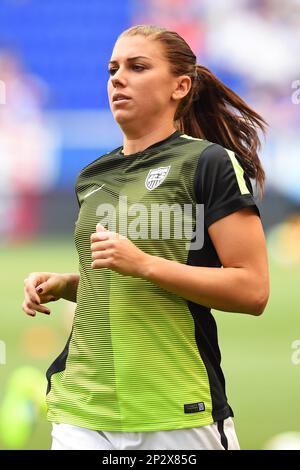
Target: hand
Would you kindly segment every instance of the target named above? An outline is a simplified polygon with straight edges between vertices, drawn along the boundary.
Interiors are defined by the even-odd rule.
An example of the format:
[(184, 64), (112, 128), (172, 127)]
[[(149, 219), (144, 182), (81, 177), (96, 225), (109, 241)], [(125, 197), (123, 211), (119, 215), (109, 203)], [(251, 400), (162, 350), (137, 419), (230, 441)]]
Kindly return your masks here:
[(108, 230), (100, 224), (97, 223), (96, 232), (91, 235), (91, 248), (93, 261), (91, 265), (93, 269), (104, 268), (102, 267), (108, 268), (125, 275), (130, 275), (134, 277), (143, 277), (144, 270), (151, 256), (139, 249), (136, 245), (123, 235)]
[(63, 274), (44, 272), (33, 272), (24, 281), (24, 301), (22, 305), (22, 308), (27, 315), (36, 316), (36, 311), (46, 314), (50, 314), (50, 310), (42, 305), (40, 304), (58, 300), (62, 297), (67, 285), (67, 278)]

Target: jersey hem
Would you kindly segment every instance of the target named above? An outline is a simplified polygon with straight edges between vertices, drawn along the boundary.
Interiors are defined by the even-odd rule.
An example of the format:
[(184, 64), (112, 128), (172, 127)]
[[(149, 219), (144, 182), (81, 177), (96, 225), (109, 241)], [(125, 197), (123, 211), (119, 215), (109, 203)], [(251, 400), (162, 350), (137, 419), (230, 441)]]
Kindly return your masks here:
[(226, 408), (214, 414), (214, 419), (212, 415), (207, 417), (185, 421), (156, 422), (139, 424), (141, 423), (132, 423), (121, 425), (110, 425), (104, 424), (99, 421), (99, 423), (92, 423), (86, 420), (72, 416), (66, 416), (66, 415), (57, 417), (48, 413), (47, 420), (51, 422), (68, 424), (77, 426), (92, 430), (135, 432), (160, 431), (166, 430), (185, 429), (204, 426), (212, 424), (217, 420), (223, 420), (232, 415), (229, 408)]
[[(205, 214), (206, 216), (206, 226), (209, 227), (213, 223), (218, 220), (239, 210), (248, 207), (253, 207), (258, 216), (260, 216), (259, 210), (251, 194), (242, 195), (238, 198), (231, 200), (227, 202), (217, 209), (214, 210), (214, 212)], [(205, 212), (205, 206), (204, 209)]]

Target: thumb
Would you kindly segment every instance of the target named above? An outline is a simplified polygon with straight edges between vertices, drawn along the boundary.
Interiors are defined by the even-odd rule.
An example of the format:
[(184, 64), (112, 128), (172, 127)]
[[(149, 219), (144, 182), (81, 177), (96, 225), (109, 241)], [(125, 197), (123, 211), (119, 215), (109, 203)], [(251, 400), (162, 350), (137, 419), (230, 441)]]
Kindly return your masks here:
[(100, 223), (99, 222), (96, 226), (96, 232), (100, 232), (108, 230)]
[(48, 279), (47, 281), (40, 284), (36, 287), (36, 292), (39, 294), (46, 294), (52, 289), (54, 282), (51, 282), (51, 279)]

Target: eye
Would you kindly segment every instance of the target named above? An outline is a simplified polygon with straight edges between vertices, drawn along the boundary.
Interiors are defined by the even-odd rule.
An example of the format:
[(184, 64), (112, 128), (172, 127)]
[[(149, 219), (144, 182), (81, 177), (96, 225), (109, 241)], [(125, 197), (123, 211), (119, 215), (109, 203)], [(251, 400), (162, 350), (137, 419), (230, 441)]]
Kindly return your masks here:
[(132, 66), (133, 70), (138, 71), (136, 72), (140, 72), (144, 70), (146, 68), (142, 65), (138, 64), (133, 64)]
[[(142, 72), (146, 67), (142, 65), (138, 64), (134, 64), (131, 66), (134, 71), (138, 72)], [(115, 74), (118, 70), (118, 68), (116, 67), (110, 67), (112, 68), (108, 68), (108, 72), (110, 76), (116, 75)]]
[(111, 74), (111, 76), (115, 74), (117, 70), (117, 68), (108, 68), (108, 72), (110, 76)]

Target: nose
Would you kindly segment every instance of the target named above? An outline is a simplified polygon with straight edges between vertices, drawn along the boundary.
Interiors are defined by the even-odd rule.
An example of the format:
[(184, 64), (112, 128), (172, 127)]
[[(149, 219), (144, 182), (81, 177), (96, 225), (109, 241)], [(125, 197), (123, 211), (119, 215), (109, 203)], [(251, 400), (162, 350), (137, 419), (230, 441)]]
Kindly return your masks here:
[(126, 80), (124, 76), (124, 73), (120, 72), (120, 70), (119, 68), (111, 78), (112, 85), (116, 88), (118, 86), (125, 86), (126, 82)]

